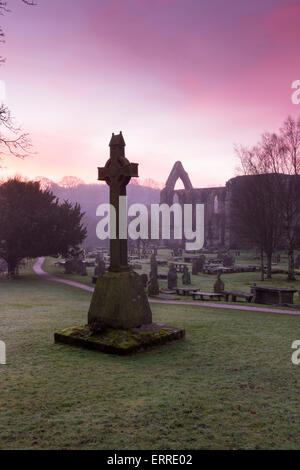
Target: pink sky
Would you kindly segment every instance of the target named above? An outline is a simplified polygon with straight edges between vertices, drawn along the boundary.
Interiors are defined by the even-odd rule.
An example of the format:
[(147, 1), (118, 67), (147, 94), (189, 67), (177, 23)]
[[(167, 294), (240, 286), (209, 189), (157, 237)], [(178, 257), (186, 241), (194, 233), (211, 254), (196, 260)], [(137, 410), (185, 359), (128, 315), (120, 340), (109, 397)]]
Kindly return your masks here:
[(175, 161), (181, 160), (195, 186), (222, 185), (234, 175), (237, 162), (234, 153), (234, 143), (254, 144), (265, 130), (277, 130), (288, 114), (300, 115), (300, 106), (291, 103), (291, 83), (300, 78), (300, 5), (298, 1), (272, 0), (108, 0), (38, 0), (38, 7), (27, 7), (18, 0), (10, 0), (11, 13), (1, 18), (7, 41), (1, 48), (8, 61), (0, 70), (0, 79), (6, 82), (7, 103), (16, 117), (31, 134), (36, 154), (22, 161), (10, 158), (4, 160), (6, 169), (0, 170), (0, 175), (19, 173), (32, 177), (40, 175), (59, 181), (64, 175), (75, 175), (90, 183), (97, 180), (97, 167), (106, 162), (111, 133), (122, 130), (127, 144), (127, 158), (140, 163), (140, 176), (161, 182), (165, 181)]

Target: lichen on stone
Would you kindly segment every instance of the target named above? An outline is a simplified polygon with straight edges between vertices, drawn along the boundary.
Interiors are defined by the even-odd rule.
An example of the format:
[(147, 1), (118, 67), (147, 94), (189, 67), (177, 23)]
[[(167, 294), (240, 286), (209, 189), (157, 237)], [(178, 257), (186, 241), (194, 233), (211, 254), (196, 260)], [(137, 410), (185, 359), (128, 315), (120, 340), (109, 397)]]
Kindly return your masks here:
[(116, 329), (107, 327), (92, 331), (90, 325), (84, 325), (71, 327), (59, 332), (55, 332), (55, 341), (59, 343), (66, 343), (72, 345), (86, 347), (92, 349), (98, 349), (104, 352), (114, 353), (119, 354), (135, 352), (151, 347), (169, 342), (174, 340), (183, 338), (185, 334), (184, 330), (164, 325), (150, 324), (152, 325), (145, 325), (139, 328), (135, 328), (126, 330), (122, 329)]

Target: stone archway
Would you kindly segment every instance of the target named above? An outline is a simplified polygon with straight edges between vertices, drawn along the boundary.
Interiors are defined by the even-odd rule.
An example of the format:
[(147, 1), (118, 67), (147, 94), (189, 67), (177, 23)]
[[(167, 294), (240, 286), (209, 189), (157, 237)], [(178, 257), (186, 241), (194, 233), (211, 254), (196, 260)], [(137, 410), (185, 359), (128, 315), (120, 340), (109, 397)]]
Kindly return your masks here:
[(181, 162), (177, 161), (174, 165), (168, 178), (166, 182), (165, 188), (161, 192), (161, 203), (166, 203), (172, 206), (175, 190), (175, 185), (179, 178), (182, 182), (186, 191), (189, 191), (193, 189), (193, 187), (187, 172), (185, 171)]
[[(191, 193), (193, 189), (193, 187), (187, 172), (185, 171), (181, 162), (177, 161), (174, 165), (169, 176), (167, 180), (164, 188), (161, 192), (160, 197), (160, 204), (166, 204), (172, 206), (175, 202), (181, 205), (185, 203), (187, 195)], [(178, 246), (183, 247), (184, 240), (176, 240), (172, 239), (165, 243), (173, 247)], [(184, 186), (185, 189), (175, 190), (175, 185), (180, 178)], [(171, 234), (174, 230), (174, 221), (175, 220), (171, 219)]]

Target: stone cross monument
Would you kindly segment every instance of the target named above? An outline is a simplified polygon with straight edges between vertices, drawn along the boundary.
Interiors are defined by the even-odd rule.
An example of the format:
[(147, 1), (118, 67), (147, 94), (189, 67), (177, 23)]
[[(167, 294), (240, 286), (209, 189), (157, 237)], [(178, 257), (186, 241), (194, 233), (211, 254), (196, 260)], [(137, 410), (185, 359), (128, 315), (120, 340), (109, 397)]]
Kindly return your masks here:
[[(125, 142), (121, 133), (117, 135), (112, 135), (110, 143), (110, 157), (104, 168), (98, 168), (98, 179), (107, 183), (110, 187), (110, 203), (116, 211), (116, 239), (110, 239), (110, 266), (109, 271), (98, 279), (92, 299), (88, 315), (88, 325), (95, 324), (104, 325), (116, 328), (126, 329), (138, 327), (152, 323), (152, 315), (144, 287), (139, 275), (129, 269), (127, 255), (127, 238), (119, 238), (120, 234), (119, 218), (121, 209), (119, 202), (119, 196), (126, 196), (126, 187), (132, 177), (138, 177), (138, 164), (130, 163), (125, 157)], [(121, 214), (126, 221), (127, 214)]]
[(98, 180), (105, 181), (110, 187), (110, 204), (115, 208), (116, 216), (116, 239), (110, 239), (110, 271), (124, 271), (128, 270), (127, 239), (120, 239), (119, 221), (120, 215), (119, 196), (126, 196), (126, 187), (130, 181), (131, 177), (138, 177), (138, 164), (129, 162), (125, 157), (125, 142), (121, 131), (119, 135), (115, 135), (113, 134), (109, 145), (110, 147), (110, 157), (104, 168), (98, 168)]

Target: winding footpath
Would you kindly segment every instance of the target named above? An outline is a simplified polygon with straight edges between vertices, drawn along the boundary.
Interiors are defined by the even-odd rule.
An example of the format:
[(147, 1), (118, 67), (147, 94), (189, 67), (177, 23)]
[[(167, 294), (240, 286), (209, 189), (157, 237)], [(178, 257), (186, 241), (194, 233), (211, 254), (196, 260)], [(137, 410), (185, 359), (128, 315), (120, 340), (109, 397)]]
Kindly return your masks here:
[(56, 277), (46, 272), (42, 269), (42, 266), (45, 260), (45, 258), (39, 258), (38, 260), (33, 267), (34, 272), (39, 276), (48, 281), (52, 281), (61, 283), (74, 287), (82, 289), (93, 293), (94, 289), (95, 288), (73, 281)]
[[(290, 315), (300, 315), (300, 311), (296, 311), (291, 310), (270, 308), (258, 307), (240, 305), (233, 305), (211, 302), (188, 302), (171, 300), (149, 299), (149, 303), (153, 303), (175, 305), (199, 306), (203, 307), (236, 310), (272, 313)], [(81, 283), (70, 280), (57, 277), (46, 272), (41, 268), (46, 258), (39, 258), (33, 267), (34, 272), (39, 276), (47, 281), (51, 281), (61, 283), (72, 287), (79, 288), (86, 291), (93, 293), (94, 288)]]

